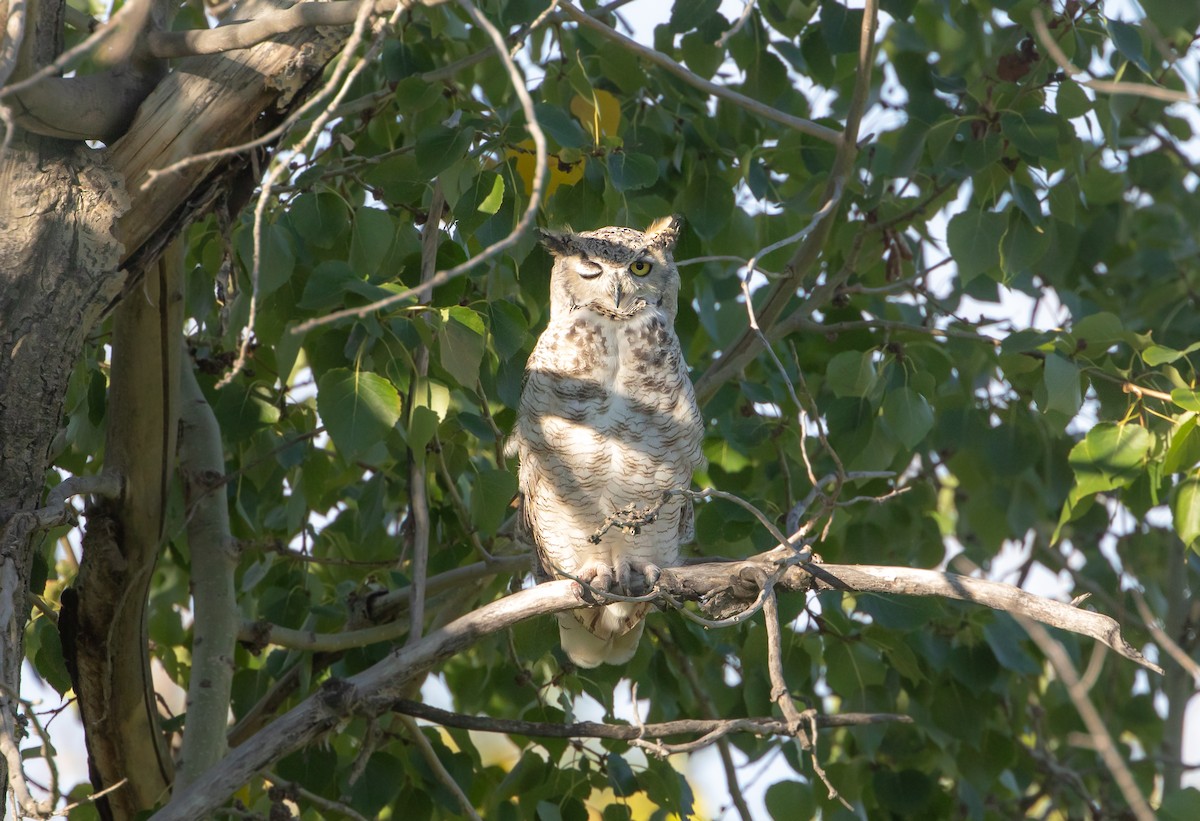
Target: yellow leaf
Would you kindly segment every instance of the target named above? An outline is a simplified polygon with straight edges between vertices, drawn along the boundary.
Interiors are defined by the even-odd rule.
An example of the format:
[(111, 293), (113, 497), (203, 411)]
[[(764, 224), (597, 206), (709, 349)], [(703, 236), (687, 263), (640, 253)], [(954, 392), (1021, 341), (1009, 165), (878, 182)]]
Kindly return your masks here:
[(617, 137), (621, 121), (620, 103), (612, 93), (601, 89), (594, 89), (590, 100), (582, 96), (576, 95), (570, 103), (570, 111), (592, 135), (594, 143), (600, 145), (603, 136)]
[[(573, 185), (582, 179), (587, 159), (576, 151), (572, 153), (578, 157), (574, 162), (563, 161), (559, 155), (549, 154), (547, 160), (549, 174), (544, 197), (548, 200), (560, 185)], [(536, 167), (536, 158), (534, 145), (532, 139), (527, 139), (506, 151), (506, 158), (513, 160), (515, 169), (523, 183), (525, 195), (531, 195), (533, 187), (533, 177)]]

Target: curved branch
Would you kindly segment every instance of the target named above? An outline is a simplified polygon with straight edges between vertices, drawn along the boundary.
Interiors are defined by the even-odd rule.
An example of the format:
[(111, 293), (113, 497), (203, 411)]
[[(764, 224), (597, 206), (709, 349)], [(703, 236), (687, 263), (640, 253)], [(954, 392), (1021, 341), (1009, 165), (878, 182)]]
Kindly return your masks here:
[(1081, 78), (1085, 72), (1070, 62), (1068, 58), (1050, 32), (1040, 9), (1034, 8), (1030, 13), (1039, 42), (1062, 71), (1077, 83), (1099, 93), (1128, 95), (1154, 99), (1169, 103), (1179, 102), (1188, 103), (1197, 103), (1197, 97), (1191, 94), (1142, 83)]
[[(311, 743), (353, 715), (375, 716), (394, 709), (411, 681), (485, 637), (529, 619), (594, 604), (584, 600), (580, 586), (561, 579), (541, 584), (489, 603), (393, 653), (371, 667), (346, 680), (328, 680), (319, 690), (246, 741), (154, 816), (155, 821), (178, 821), (207, 816), (257, 772), (284, 756)], [(1146, 668), (1162, 672), (1123, 639), (1115, 619), (1037, 596), (1010, 585), (939, 571), (880, 566), (811, 564), (789, 567), (775, 583), (775, 590), (831, 589), (942, 597), (974, 602), (1094, 638)], [(707, 608), (738, 608), (757, 598), (762, 584), (795, 556), (789, 548), (777, 548), (744, 561), (699, 564), (665, 570), (658, 588), (677, 598), (699, 601)]]
[[(802, 282), (819, 261), (823, 247), (840, 210), (839, 206), (857, 157), (859, 130), (871, 87), (878, 0), (866, 0), (861, 32), (857, 76), (850, 102), (845, 127), (836, 142), (837, 150), (830, 176), (826, 184), (818, 214), (824, 214), (803, 232), (803, 239), (787, 266), (787, 275), (775, 285), (756, 313), (760, 329), (748, 327), (695, 384), (697, 401), (703, 406), (722, 384), (758, 355), (764, 333), (768, 336)], [(838, 278), (833, 277), (819, 287), (819, 292), (811, 295), (804, 310), (809, 314), (832, 298), (841, 284)]]
[(569, 2), (562, 2), (560, 7), (564, 13), (579, 25), (621, 45), (638, 56), (670, 72), (688, 84), (715, 97), (728, 101), (756, 115), (833, 144), (840, 145), (844, 138), (842, 133), (809, 120), (792, 115), (774, 108), (754, 99), (700, 77), (669, 57), (656, 50), (642, 45), (601, 22)]

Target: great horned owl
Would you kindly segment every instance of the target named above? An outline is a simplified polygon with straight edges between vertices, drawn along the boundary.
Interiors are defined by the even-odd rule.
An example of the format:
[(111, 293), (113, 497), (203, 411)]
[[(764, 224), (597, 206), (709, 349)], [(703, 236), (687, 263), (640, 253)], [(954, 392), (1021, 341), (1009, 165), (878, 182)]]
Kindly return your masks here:
[[(655, 221), (645, 232), (623, 227), (608, 227), (581, 233), (541, 231), (541, 241), (555, 258), (551, 278), (551, 316), (529, 359), (511, 448), (519, 454), (520, 513), (518, 517), (520, 534), (535, 547), (541, 577), (564, 577), (564, 572), (604, 590), (637, 595), (655, 584), (661, 568), (677, 564), (680, 543), (694, 538), (691, 500), (673, 494), (653, 519), (637, 528), (610, 527), (597, 541), (593, 537), (618, 510), (658, 505), (665, 491), (689, 487), (693, 471), (702, 467), (703, 424), (674, 327), (681, 279), (672, 257), (681, 222), (676, 216)], [(561, 645), (572, 661), (581, 667), (625, 663), (635, 654), (650, 604), (620, 602), (558, 614)]]

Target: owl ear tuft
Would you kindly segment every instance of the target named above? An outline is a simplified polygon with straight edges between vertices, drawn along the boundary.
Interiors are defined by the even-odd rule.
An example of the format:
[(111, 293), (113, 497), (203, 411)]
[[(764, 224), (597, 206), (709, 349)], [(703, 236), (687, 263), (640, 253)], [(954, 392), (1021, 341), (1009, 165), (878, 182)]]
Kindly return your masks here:
[(558, 256), (567, 253), (572, 244), (572, 235), (569, 231), (565, 232), (559, 232), (539, 228), (535, 229), (541, 244), (553, 255)]
[(644, 232), (648, 238), (647, 247), (661, 250), (665, 252), (670, 252), (676, 243), (683, 223), (682, 217), (678, 215), (671, 215), (655, 220)]

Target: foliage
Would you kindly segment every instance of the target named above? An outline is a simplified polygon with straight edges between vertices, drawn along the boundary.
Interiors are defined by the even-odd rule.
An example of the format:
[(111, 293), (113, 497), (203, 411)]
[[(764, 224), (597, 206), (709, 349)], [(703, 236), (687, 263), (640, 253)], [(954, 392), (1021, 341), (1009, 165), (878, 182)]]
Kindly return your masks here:
[[(764, 353), (705, 395), (707, 469), (695, 482), (738, 493), (781, 523), (818, 477), (838, 471), (890, 471), (901, 478), (856, 481), (842, 497), (900, 495), (838, 509), (817, 526), (825, 561), (938, 567), (951, 552), (993, 571), (1002, 552), (1022, 561), (1006, 578), (1058, 580), (1052, 595), (1092, 594), (1095, 607), (1120, 618), (1135, 645), (1150, 643), (1135, 598), (1172, 624), (1200, 570), (1200, 522), (1200, 396), (1194, 364), (1200, 339), (1196, 108), (1135, 95), (1100, 95), (1066, 78), (1031, 34), (1036, 1), (885, 2), (861, 148), (821, 254), (768, 332), (781, 367)], [(459, 7), (448, 3), (408, 15), (362, 74), (320, 147), (293, 159), (292, 174), (268, 208), (255, 281), (252, 212), (200, 220), (186, 234), (187, 345), (224, 435), (232, 528), (243, 549), (237, 584), (242, 618), (326, 634), (363, 625), (363, 601), (413, 581), (413, 480), (425, 485), (430, 523), (429, 577), (516, 550), (508, 536), (516, 467), (502, 455), (529, 351), (547, 316), (549, 261), (530, 234), (487, 265), (388, 309), (294, 333), (298, 324), (420, 284), (424, 226), (437, 223), (436, 268), (446, 270), (510, 234), (529, 200), (534, 165), (523, 111), (494, 54), (436, 82), (426, 75), (492, 47)], [(1095, 751), (1074, 742), (1083, 727), (1071, 698), (1032, 642), (1009, 616), (953, 602), (828, 593), (780, 603), (797, 628), (784, 649), (785, 675), (796, 699), (823, 712), (907, 712), (915, 723), (823, 730), (816, 753), (832, 786), (864, 816), (1008, 818), (1057, 810), (1058, 817), (1115, 816), (1126, 803)], [(584, 229), (683, 214), (680, 335), (697, 378), (748, 328), (739, 261), (805, 229), (823, 204), (836, 149), (701, 91), (592, 32), (556, 20), (531, 32), (523, 65), (552, 157), (540, 223)], [(772, 714), (763, 618), (715, 631), (665, 612), (628, 666), (585, 671), (568, 668), (546, 617), (483, 640), (436, 670), (458, 712), (550, 722), (574, 721), (586, 695), (612, 720), (621, 680), (635, 681), (649, 721)], [(502, 754), (464, 731), (422, 731), (441, 764), (485, 818), (617, 818), (715, 813), (696, 778), (623, 742), (513, 738)], [(678, 2), (651, 45), (697, 74), (775, 108), (841, 130), (851, 105), (862, 13), (836, 3), (762, 1), (734, 34), (727, 4)], [(395, 717), (361, 721), (278, 763), (277, 775), (368, 816), (398, 806), (411, 818), (455, 816), (458, 801)], [(1071, 0), (1048, 21), (1067, 58), (1096, 75), (1179, 90), (1175, 58), (1193, 48), (1200, 9), (1166, 0), (1142, 3), (1152, 23)], [(1162, 801), (1164, 817), (1194, 817), (1200, 798), (1179, 788), (1160, 680), (1110, 658), (1090, 689), (1143, 793)], [(389, 641), (337, 653), (246, 643), (237, 652), (232, 711), (240, 720), (285, 680), (289, 703), (384, 656)], [(148, 627), (156, 658), (182, 687), (190, 676), (187, 510), (177, 499), (152, 590)], [(823, 787), (810, 755), (784, 739), (730, 735), (737, 761), (781, 758), (792, 772), (765, 789), (766, 809), (776, 817), (852, 817)], [(88, 474), (102, 464), (107, 363), (101, 344), (80, 361), (70, 394), (61, 471)], [(720, 499), (698, 507), (696, 556), (745, 556), (771, 547), (772, 536), (742, 508)], [(505, 593), (509, 578), (485, 574), (429, 594), (433, 627)], [(29, 660), (54, 688), (68, 688), (57, 635), (40, 615), (29, 625)], [(481, 6), (505, 32), (535, 20), (545, 3), (516, 1)], [(253, 294), (257, 305), (248, 365), (220, 388), (246, 326)], [(793, 242), (757, 258), (768, 285), (791, 272)], [(1075, 636), (1055, 634), (1080, 668), (1101, 651)], [(827, 429), (828, 449), (800, 422), (792, 391)], [(263, 813), (274, 799), (259, 781), (237, 796)], [(61, 561), (44, 588), (51, 601), (74, 572)], [(431, 215), (436, 179), (446, 210)]]

